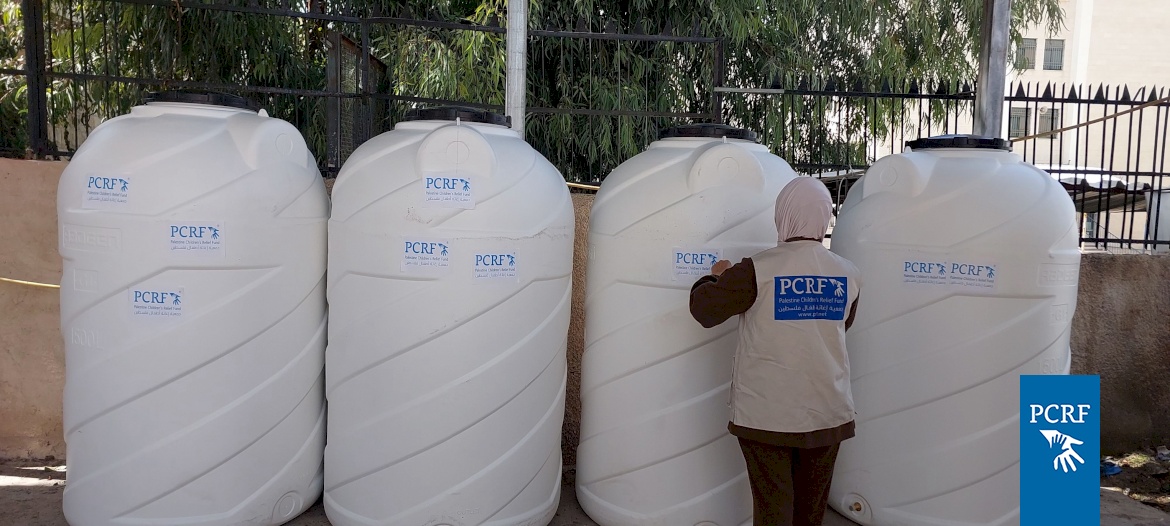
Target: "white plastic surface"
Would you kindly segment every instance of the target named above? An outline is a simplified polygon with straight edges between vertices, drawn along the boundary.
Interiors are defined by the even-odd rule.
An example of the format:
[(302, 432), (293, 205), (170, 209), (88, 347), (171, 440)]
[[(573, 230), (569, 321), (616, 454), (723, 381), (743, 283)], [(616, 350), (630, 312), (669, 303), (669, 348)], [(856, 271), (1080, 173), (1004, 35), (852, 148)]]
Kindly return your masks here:
[(559, 501), (561, 469), (560, 439), (564, 407), (574, 222), (570, 196), (558, 171), (510, 129), (500, 126), (442, 121), (408, 121), (362, 145), (347, 161), (334, 188), (329, 259), (330, 338), (327, 356), (329, 415), (325, 495), (325, 509), (333, 525), (545, 525), (553, 518)]
[(730, 380), (736, 342), (737, 317), (713, 329), (703, 329), (688, 312), (690, 286), (719, 259), (739, 260), (777, 245), (773, 206), (778, 192), (796, 175), (787, 163), (753, 142), (720, 139), (674, 138), (653, 142), (647, 150), (622, 164), (604, 180), (591, 214), (586, 299), (586, 340), (582, 377), (582, 424), (576, 476), (578, 497), (585, 511), (602, 526), (667, 525), (737, 526), (751, 523), (752, 502), (744, 461), (735, 437), (728, 433)]
[(1073, 204), (1058, 182), (1012, 153), (994, 150), (940, 149), (893, 155), (878, 161), (850, 191), (833, 231), (832, 250), (854, 262), (864, 276), (855, 324), (847, 335), (857, 419), (856, 437), (842, 443), (829, 503), (847, 517), (865, 525), (899, 526), (1019, 525), (1019, 375), (1024, 374), (1068, 374), (1070, 360), (1069, 341), (1079, 270), (1078, 233)]
[(62, 330), (66, 344), (64, 423), (69, 468), (63, 511), (72, 526), (127, 524), (176, 525), (275, 525), (291, 520), (321, 495), (324, 436), (325, 256), (328, 201), (319, 172), (298, 131), (288, 123), (241, 110), (190, 104), (149, 104), (99, 126), (83, 144), (61, 177), (58, 198), (60, 249), (64, 262), (61, 292)]

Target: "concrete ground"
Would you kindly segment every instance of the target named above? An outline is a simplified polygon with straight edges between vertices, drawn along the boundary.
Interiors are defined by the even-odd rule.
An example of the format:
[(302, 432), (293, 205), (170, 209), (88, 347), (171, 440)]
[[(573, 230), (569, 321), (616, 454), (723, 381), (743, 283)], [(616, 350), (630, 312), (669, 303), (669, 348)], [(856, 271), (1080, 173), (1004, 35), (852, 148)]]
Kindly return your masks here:
[[(61, 510), (61, 498), (65, 477), (64, 467), (51, 462), (20, 460), (0, 460), (0, 526), (67, 526)], [(1101, 526), (1170, 526), (1170, 515), (1132, 500), (1118, 490), (1101, 488)], [(563, 488), (560, 507), (551, 526), (597, 526), (581, 509), (571, 485)], [(329, 526), (323, 507), (319, 503), (288, 524), (292, 526)], [(830, 510), (823, 526), (852, 526), (852, 523)]]

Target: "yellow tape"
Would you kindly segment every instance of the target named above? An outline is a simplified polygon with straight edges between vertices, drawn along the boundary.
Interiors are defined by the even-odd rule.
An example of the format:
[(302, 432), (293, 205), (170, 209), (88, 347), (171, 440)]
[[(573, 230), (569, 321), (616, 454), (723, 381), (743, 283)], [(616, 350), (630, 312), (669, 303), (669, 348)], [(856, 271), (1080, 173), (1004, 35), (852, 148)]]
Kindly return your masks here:
[(600, 186), (588, 185), (568, 182), (566, 183), (570, 188), (574, 188), (588, 190), (595, 190), (593, 191), (599, 190)]
[(0, 277), (0, 282), (5, 282), (12, 283), (16, 284), (44, 288), (55, 289), (59, 289), (61, 285), (43, 283)]

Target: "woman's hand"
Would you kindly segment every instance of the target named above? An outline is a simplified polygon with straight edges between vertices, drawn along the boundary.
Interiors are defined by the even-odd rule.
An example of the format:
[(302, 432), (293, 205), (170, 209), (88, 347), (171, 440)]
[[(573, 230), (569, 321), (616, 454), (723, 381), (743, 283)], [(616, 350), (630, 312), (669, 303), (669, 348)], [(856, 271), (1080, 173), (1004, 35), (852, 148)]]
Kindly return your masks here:
[(711, 274), (715, 276), (719, 276), (725, 271), (732, 266), (731, 262), (728, 260), (718, 260), (713, 266), (711, 270)]

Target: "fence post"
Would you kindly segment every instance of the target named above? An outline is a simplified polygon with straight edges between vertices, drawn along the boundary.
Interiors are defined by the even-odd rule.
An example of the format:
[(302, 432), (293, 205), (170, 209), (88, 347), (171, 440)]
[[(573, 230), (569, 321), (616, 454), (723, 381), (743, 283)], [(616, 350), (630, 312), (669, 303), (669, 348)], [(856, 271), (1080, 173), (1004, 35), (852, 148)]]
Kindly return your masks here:
[[(1147, 191), (1147, 210), (1146, 233), (1145, 237), (1147, 241), (1162, 242), (1170, 242), (1170, 188), (1165, 188), (1160, 180), (1153, 189)], [(1170, 252), (1170, 245), (1162, 244), (1148, 244), (1154, 253), (1162, 254)]]
[(372, 49), (370, 31), (370, 21), (364, 17), (360, 21), (361, 42), (360, 47), (361, 58), (359, 64), (360, 69), (359, 90), (362, 95), (359, 100), (361, 104), (355, 104), (355, 111), (360, 114), (354, 118), (356, 124), (360, 120), (359, 133), (354, 133), (353, 147), (356, 148), (371, 138), (373, 127), (373, 112), (372, 95), (376, 92), (372, 82), (370, 71), (371, 65), (370, 60)]
[(713, 58), (713, 76), (714, 74), (712, 93), (712, 113), (711, 118), (713, 123), (722, 123), (723, 93), (717, 89), (723, 87), (725, 80), (724, 38), (720, 38), (714, 43)]
[(525, 129), (527, 76), (527, 44), (528, 0), (507, 0), (506, 67), (506, 86), (505, 101), (506, 115), (510, 116), (512, 128), (523, 138)]
[(45, 45), (42, 0), (22, 0), (22, 11), (24, 27), (26, 87), (27, 87), (28, 107), (27, 129), (29, 153), (35, 158), (41, 158), (48, 150), (48, 124), (46, 91), (47, 87), (45, 67)]
[(976, 110), (974, 126), (975, 134), (990, 137), (1002, 137), (1003, 107), (1007, 68), (1008, 42), (1010, 38), (1011, 8), (1011, 0), (984, 0), (981, 45), (976, 93)]
[(336, 95), (326, 98), (326, 166), (334, 170), (339, 170), (342, 162), (341, 157), (341, 100), (340, 95), (342, 91), (341, 77), (343, 58), (340, 31), (336, 30), (330, 30), (327, 35), (326, 90)]

